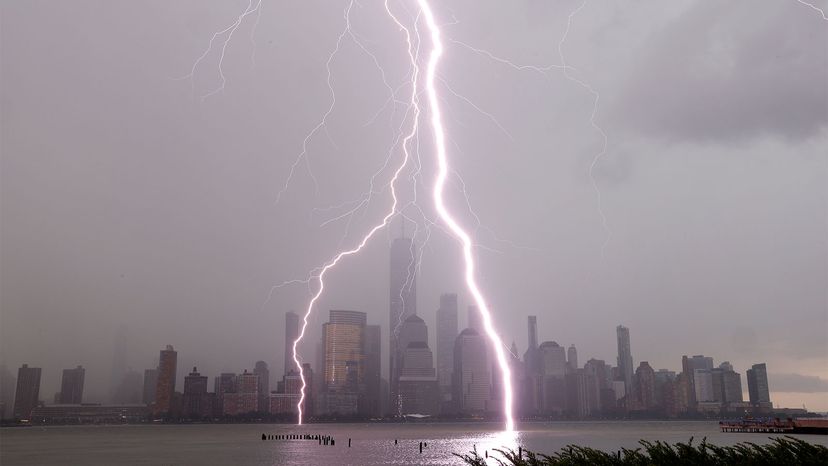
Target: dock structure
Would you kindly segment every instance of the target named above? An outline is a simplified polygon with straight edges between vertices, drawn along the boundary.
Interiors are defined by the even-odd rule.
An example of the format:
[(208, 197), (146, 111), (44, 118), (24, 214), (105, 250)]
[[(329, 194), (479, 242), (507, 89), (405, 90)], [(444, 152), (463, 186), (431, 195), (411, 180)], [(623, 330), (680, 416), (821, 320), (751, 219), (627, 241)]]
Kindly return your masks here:
[(736, 433), (807, 434), (819, 434), (824, 435), (828, 434), (828, 419), (824, 418), (814, 419), (790, 419), (782, 420), (777, 418), (773, 419), (746, 419), (731, 421), (721, 421), (719, 422), (721, 432)]

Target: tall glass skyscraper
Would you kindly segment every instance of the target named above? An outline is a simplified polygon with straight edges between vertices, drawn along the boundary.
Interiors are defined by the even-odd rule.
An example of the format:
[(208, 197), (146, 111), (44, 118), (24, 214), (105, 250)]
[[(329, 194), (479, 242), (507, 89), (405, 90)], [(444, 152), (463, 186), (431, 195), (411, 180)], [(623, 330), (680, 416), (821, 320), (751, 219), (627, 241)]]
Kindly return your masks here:
[(625, 389), (627, 393), (631, 393), (633, 388), (633, 374), (634, 372), (632, 354), (631, 356), (630, 336), (629, 329), (619, 324), (616, 329), (617, 333), (617, 349), (618, 353), (617, 360), (617, 364), (625, 385)]
[(416, 314), (416, 256), (415, 245), (411, 238), (396, 238), (392, 243), (390, 251), (389, 270), (389, 370), (390, 399), (391, 407), (396, 406), (398, 395), (398, 381), (401, 369), (401, 355), (405, 348), (400, 346), (398, 341), (400, 328), (407, 318)]

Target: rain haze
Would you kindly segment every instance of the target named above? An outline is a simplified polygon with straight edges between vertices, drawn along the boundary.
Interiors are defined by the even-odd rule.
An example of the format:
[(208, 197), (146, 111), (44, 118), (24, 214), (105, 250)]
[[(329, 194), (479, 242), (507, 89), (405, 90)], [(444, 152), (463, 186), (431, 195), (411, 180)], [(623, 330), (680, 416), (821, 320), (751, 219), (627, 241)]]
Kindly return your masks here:
[[(11, 374), (23, 363), (43, 368), (42, 399), (60, 390), (60, 370), (83, 364), (87, 372), (85, 401), (107, 401), (114, 364), (139, 371), (156, 366), (160, 348), (172, 343), (178, 352), (179, 380), (195, 365), (206, 376), (251, 369), (257, 359), (269, 363), (273, 380), (282, 373), (286, 311), (304, 312), (315, 286), (299, 283), (343, 249), (353, 248), (392, 205), (387, 184), (400, 157), (410, 80), (405, 38), (377, 0), (264, 2), (257, 20), (242, 23), (221, 56), (221, 40), (206, 54), (212, 36), (235, 22), (248, 1), (6, 1), (0, 5), (0, 103), (2, 110), (0, 197), (0, 360)], [(754, 363), (767, 362), (772, 400), (780, 405), (828, 412), (828, 23), (818, 11), (798, 1), (636, 2), (518, 1), (451, 0), (434, 5), (446, 47), (438, 74), (451, 170), (446, 189), (447, 204), (474, 238), (479, 280), (500, 336), (523, 353), (527, 346), (526, 316), (537, 315), (539, 338), (576, 346), (583, 362), (592, 357), (616, 364), (616, 325), (629, 327), (633, 359), (678, 372), (682, 355), (702, 354), (731, 363), (742, 375)], [(427, 322), (433, 342), (440, 294), (458, 293), (462, 329), (471, 297), (466, 290), (459, 244), (436, 215), (431, 196), (435, 173), (433, 137), (425, 110), (413, 162), (403, 171), (398, 187), (403, 210), (356, 255), (347, 257), (327, 274), (324, 292), (311, 313), (299, 356), (313, 365), (321, 326), (331, 309), (359, 310), (381, 328), (385, 353), (389, 334), (389, 246), (401, 234), (415, 239), (417, 261), (417, 314)]]

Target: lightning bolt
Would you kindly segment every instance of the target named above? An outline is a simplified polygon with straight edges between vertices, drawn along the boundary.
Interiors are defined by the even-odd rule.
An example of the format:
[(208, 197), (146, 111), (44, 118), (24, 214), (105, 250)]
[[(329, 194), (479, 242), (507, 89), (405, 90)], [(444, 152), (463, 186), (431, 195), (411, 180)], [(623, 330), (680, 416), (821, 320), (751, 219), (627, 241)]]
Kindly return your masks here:
[[(371, 177), (369, 189), (361, 198), (327, 208), (331, 210), (356, 205), (343, 214), (324, 222), (322, 226), (348, 216), (348, 227), (339, 245), (345, 241), (354, 215), (373, 200), (373, 196), (390, 188), (391, 203), (384, 215), (362, 238), (355, 246), (340, 251), (322, 265), (311, 270), (305, 279), (289, 280), (272, 287), (263, 307), (270, 301), (276, 289), (293, 284), (306, 284), (311, 295), (303, 316), (301, 330), (292, 346), (292, 355), (302, 381), (297, 408), (299, 426), (304, 420), (303, 404), (306, 398), (307, 383), (297, 347), (306, 334), (310, 316), (325, 288), (325, 278), (339, 263), (349, 256), (358, 254), (379, 231), (384, 228), (397, 216), (416, 224), (415, 237), (420, 233), (419, 222), (409, 218), (404, 211), (410, 206), (418, 211), (426, 225), (426, 240), (419, 252), (420, 260), (416, 260), (417, 252), (412, 244), (411, 256), (417, 268), (422, 264), (422, 252), (431, 234), (431, 227), (437, 227), (457, 239), (461, 243), (465, 265), (465, 282), (481, 314), (486, 334), (492, 343), (503, 380), (506, 432), (515, 430), (512, 412), (513, 396), (510, 370), (501, 339), (495, 330), (489, 309), (475, 278), (474, 244), (469, 234), (464, 230), (445, 205), (444, 194), (447, 178), (450, 173), (438, 93), (435, 86), (437, 68), (444, 49), (439, 28), (430, 4), (424, 0), (418, 0), (419, 11), (410, 29), (393, 13), (388, 0), (384, 0), (385, 12), (405, 36), (407, 56), (411, 71), (403, 85), (396, 89), (388, 83), (386, 75), (377, 58), (351, 29), (350, 13), (357, 0), (349, 0), (342, 14), (346, 25), (337, 38), (335, 47), (326, 61), (327, 85), (330, 95), (330, 103), (320, 120), (303, 139), (301, 151), (292, 163), (286, 180), (276, 199), (277, 204), (289, 187), (298, 165), (304, 161), (314, 182), (318, 186), (307, 159), (309, 141), (320, 131), (327, 131), (327, 122), (336, 104), (336, 96), (332, 82), (331, 64), (341, 48), (343, 40), (348, 37), (363, 51), (370, 56), (381, 75), (382, 81), (389, 94), (387, 102), (367, 124), (373, 123), (390, 102), (393, 106), (391, 121), (398, 104), (405, 103), (407, 108), (383, 166)], [(421, 163), (419, 151), (419, 122), (421, 111), (419, 92), (421, 70), (419, 64), (421, 41), (418, 26), (420, 18), (424, 19), (431, 41), (423, 92), (428, 98), (438, 171), (434, 181), (432, 195), (435, 209), (446, 228), (428, 217), (417, 203), (417, 187), (421, 180)], [(246, 17), (256, 14), (250, 36), (253, 47), (252, 63), (255, 67), (255, 49), (254, 34), (260, 18), (262, 0), (249, 0), (247, 7), (229, 26), (213, 34), (207, 48), (195, 61), (190, 72), (185, 78), (189, 78), (194, 92), (195, 86), (192, 81), (200, 64), (219, 45), (218, 72), (221, 84), (202, 96), (203, 100), (224, 90), (226, 83), (223, 64), (228, 45)], [(414, 186), (414, 200), (400, 207), (397, 184), (411, 160), (415, 160), (414, 172), (409, 176)], [(390, 178), (380, 190), (375, 187), (376, 178), (388, 168), (398, 147), (402, 149), (402, 157)], [(448, 91), (486, 116), (511, 139), (510, 135), (494, 117), (443, 83)], [(406, 103), (397, 100), (397, 90), (410, 85), (411, 93)], [(458, 174), (452, 172), (460, 181), (467, 206), (481, 227), (479, 219), (472, 210), (465, 187)], [(411, 286), (413, 278), (410, 273), (402, 287)], [(406, 121), (410, 126), (400, 141)]]
[(823, 20), (828, 21), (828, 18), (824, 10), (811, 3), (807, 2), (803, 0), (797, 0), (797, 2), (810, 8), (814, 10), (820, 14)]
[(514, 431), (514, 420), (512, 414), (513, 398), (510, 369), (499, 337), (494, 329), (488, 306), (475, 279), (475, 264), (473, 255), (471, 238), (453, 217), (445, 205), (443, 194), (449, 170), (445, 140), (445, 131), (443, 127), (438, 95), (435, 86), (436, 69), (443, 53), (441, 34), (430, 5), (427, 0), (417, 0), (431, 37), (432, 48), (428, 60), (425, 83), (431, 115), (431, 121), (438, 166), (438, 171), (433, 190), (434, 205), (439, 215), (462, 245), (465, 267), (465, 278), (466, 284), (482, 316), (485, 330), (494, 347), (503, 382), (504, 394), (504, 415), (506, 423), (506, 431)]

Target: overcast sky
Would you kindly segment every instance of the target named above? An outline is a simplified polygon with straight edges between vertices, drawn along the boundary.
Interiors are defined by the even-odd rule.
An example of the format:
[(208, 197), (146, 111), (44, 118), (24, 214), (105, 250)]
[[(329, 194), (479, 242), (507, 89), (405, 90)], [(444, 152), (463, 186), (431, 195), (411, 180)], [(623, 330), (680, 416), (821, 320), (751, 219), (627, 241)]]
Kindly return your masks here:
[[(504, 340), (526, 349), (526, 315), (538, 315), (540, 339), (577, 345), (581, 362), (594, 357), (616, 364), (615, 325), (630, 327), (634, 364), (645, 359), (656, 368), (680, 369), (681, 355), (702, 354), (731, 362), (742, 375), (755, 362), (767, 362), (773, 401), (828, 411), (828, 23), (818, 11), (794, 0), (587, 2), (573, 17), (564, 43), (567, 18), (582, 2), (541, 0), (508, 1), (453, 0), (434, 3), (447, 46), (439, 72), (451, 164), (461, 179), (453, 175), (447, 192), (451, 207), (476, 238), (482, 286)], [(232, 24), (249, 2), (8, 0), (0, 3), (0, 94), (2, 109), (0, 200), (0, 361), (15, 370), (22, 363), (44, 367), (42, 398), (50, 401), (62, 368), (86, 365), (88, 399), (106, 393), (118, 327), (125, 325), (129, 367), (152, 368), (163, 344), (179, 349), (179, 378), (194, 364), (211, 377), (224, 370), (240, 372), (262, 358), (281, 374), (285, 311), (305, 309), (310, 294), (302, 284), (271, 290), (272, 285), (304, 277), (343, 247), (353, 247), (391, 204), (387, 189), (376, 194), (367, 208), (331, 223), (366, 192), (375, 171), (378, 190), (386, 184), (391, 169), (380, 170), (387, 157), (398, 164), (401, 147), (393, 144), (408, 116), (404, 102), (389, 103), (391, 88), (402, 101), (410, 91), (405, 39), (376, 0), (362, 0), (350, 10), (351, 29), (330, 61), (330, 82), (337, 98), (325, 126), (307, 139), (307, 152), (283, 195), (279, 196), (306, 138), (332, 104), (325, 65), (344, 30), (346, 1), (265, 1), (259, 14), (246, 17), (225, 49), (223, 91), (201, 98), (222, 86), (218, 58), (223, 35), (189, 76), (214, 34)], [(399, 187), (408, 206), (406, 232), (423, 248), (418, 287), (418, 312), (432, 328), (440, 293), (458, 292), (462, 309), (468, 305), (457, 243), (442, 231), (429, 199), (434, 169), (433, 139), (424, 114), (418, 148), (422, 171), (406, 171)], [(331, 272), (300, 352), (312, 363), (320, 326), (331, 308), (362, 310), (388, 335), (388, 247), (402, 229), (399, 218), (357, 257), (348, 258)], [(416, 3), (391, 1), (394, 10), (411, 25)]]

